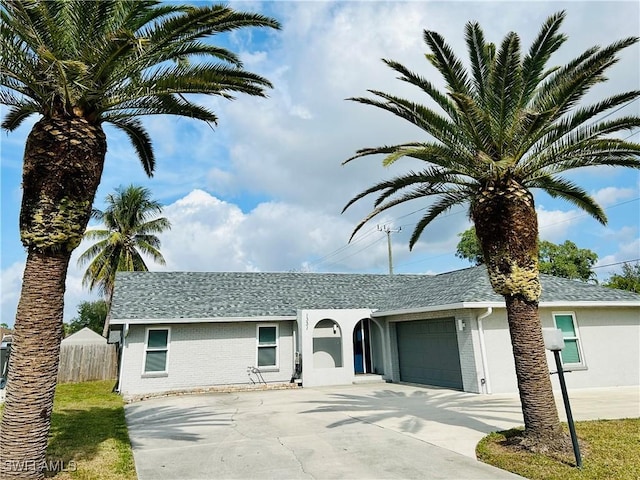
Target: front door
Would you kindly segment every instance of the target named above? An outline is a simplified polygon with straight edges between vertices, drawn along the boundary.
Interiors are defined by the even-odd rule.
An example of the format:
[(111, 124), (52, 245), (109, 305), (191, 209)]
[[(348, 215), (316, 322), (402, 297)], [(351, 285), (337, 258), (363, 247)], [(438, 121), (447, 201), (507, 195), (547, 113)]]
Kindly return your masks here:
[(353, 334), (354, 362), (354, 370), (356, 374), (372, 373), (370, 334), (370, 319), (363, 319), (356, 324)]

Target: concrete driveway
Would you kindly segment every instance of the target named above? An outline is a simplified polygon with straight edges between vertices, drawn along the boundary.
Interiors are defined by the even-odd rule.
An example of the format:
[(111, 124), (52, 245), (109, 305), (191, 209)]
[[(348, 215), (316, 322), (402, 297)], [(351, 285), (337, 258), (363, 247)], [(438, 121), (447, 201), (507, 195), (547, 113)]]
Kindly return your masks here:
[[(127, 405), (125, 410), (139, 479), (308, 479), (498, 479), (521, 478), (476, 461), (474, 451), (476, 443), (488, 432), (510, 428), (523, 423), (517, 395), (477, 395), (444, 389), (393, 384), (366, 384), (338, 387), (206, 394), (157, 398)], [(601, 390), (586, 390), (570, 392), (575, 419), (636, 417), (640, 415), (637, 388)]]

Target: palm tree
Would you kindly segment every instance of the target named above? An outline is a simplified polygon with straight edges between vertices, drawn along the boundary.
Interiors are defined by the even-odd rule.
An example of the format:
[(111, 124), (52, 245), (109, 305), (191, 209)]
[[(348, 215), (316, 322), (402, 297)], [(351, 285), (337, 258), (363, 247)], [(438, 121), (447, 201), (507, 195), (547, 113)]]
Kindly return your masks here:
[[(103, 223), (106, 228), (86, 230), (84, 238), (88, 240), (98, 241), (82, 253), (78, 260), (79, 265), (89, 264), (83, 278), (83, 285), (92, 290), (96, 287), (105, 298), (110, 307), (115, 281), (116, 271), (149, 271), (142, 254), (149, 256), (158, 264), (165, 265), (165, 261), (160, 251), (160, 241), (156, 234), (171, 228), (170, 221), (163, 217), (153, 218), (162, 212), (162, 206), (156, 201), (151, 199), (150, 189), (138, 186), (131, 185), (125, 188), (121, 187), (117, 189), (115, 194), (109, 194), (106, 198), (107, 208), (103, 211), (94, 208), (91, 217)], [(102, 336), (106, 336), (109, 324), (105, 322)]]
[(253, 26), (279, 28), (278, 21), (258, 14), (239, 12), (221, 5), (183, 5), (153, 1), (5, 0), (0, 8), (0, 103), (9, 107), (1, 126), (11, 132), (33, 114), (41, 115), (26, 140), (23, 173), (23, 195), (20, 217), (20, 236), (28, 253), (15, 326), (14, 346), (1, 428), (0, 477), (11, 476), (41, 478), (56, 379), (59, 347), (62, 334), (63, 293), (70, 256), (83, 237), (103, 168), (107, 141), (102, 125), (109, 123), (129, 136), (147, 175), (153, 175), (155, 163), (151, 140), (139, 117), (169, 113), (216, 124), (217, 118), (214, 112), (194, 102), (189, 94), (203, 94), (232, 99), (235, 92), (264, 97), (269, 80), (245, 70), (236, 54), (205, 41), (212, 35)]
[(548, 60), (567, 39), (559, 30), (565, 15), (562, 11), (548, 18), (526, 54), (521, 54), (519, 36), (513, 32), (506, 35), (499, 48), (486, 41), (478, 23), (468, 23), (465, 28), (470, 68), (464, 66), (440, 34), (432, 31), (424, 31), (424, 39), (431, 52), (426, 58), (444, 78), (446, 91), (438, 90), (428, 79), (391, 60), (383, 61), (399, 74), (399, 79), (418, 87), (439, 107), (440, 111), (380, 91), (370, 90), (373, 98), (355, 98), (351, 100), (383, 109), (416, 125), (429, 135), (424, 141), (404, 144), (362, 149), (343, 163), (369, 155), (384, 154), (383, 164), (388, 165), (405, 156), (425, 162), (424, 169), (380, 182), (354, 197), (344, 208), (371, 194), (377, 194), (373, 210), (355, 227), (354, 234), (372, 217), (396, 205), (416, 199), (433, 198), (425, 214), (417, 224), (410, 239), (410, 247), (414, 246), (424, 230), (435, 218), (455, 205), (468, 205), (468, 213), (476, 229), (493, 289), (505, 298), (519, 391), (525, 423), (524, 445), (533, 449), (560, 446), (563, 441), (548, 372), (538, 311), (538, 302), (541, 292), (538, 263), (538, 226), (532, 189), (542, 189), (552, 196), (564, 199), (583, 209), (601, 223), (607, 222), (603, 210), (584, 190), (560, 175), (574, 169), (601, 165), (640, 168), (640, 146), (611, 135), (640, 126), (640, 119), (636, 116), (597, 120), (598, 115), (637, 99), (640, 92), (632, 91), (612, 96), (592, 105), (579, 108), (575, 107), (592, 86), (605, 81), (604, 71), (617, 62), (621, 50), (637, 42), (638, 38), (628, 38), (604, 47), (592, 47), (562, 67), (547, 67)]

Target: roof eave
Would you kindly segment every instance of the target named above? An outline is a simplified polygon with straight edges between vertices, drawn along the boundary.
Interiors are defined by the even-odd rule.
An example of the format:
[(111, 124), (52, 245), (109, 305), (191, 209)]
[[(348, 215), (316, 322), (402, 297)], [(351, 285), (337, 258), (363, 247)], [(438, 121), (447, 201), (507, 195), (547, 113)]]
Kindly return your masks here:
[[(439, 311), (445, 311), (467, 309), (505, 308), (505, 303), (501, 301), (490, 301), (488, 302), (459, 302), (457, 303), (405, 309), (381, 310), (372, 313), (372, 317), (383, 317), (432, 312)], [(548, 301), (539, 303), (540, 308), (564, 308), (591, 307), (612, 308), (629, 307), (627, 308), (640, 307), (640, 301), (623, 301), (619, 300), (613, 301), (597, 301), (593, 300), (587, 301), (576, 301), (565, 300), (561, 301)]]
[(126, 325), (153, 324), (198, 323), (224, 323), (247, 322), (271, 322), (296, 320), (297, 316), (244, 316), (242, 317), (206, 317), (174, 318), (144, 318), (122, 319), (112, 319), (109, 325)]
[(539, 303), (539, 307), (548, 307), (546, 308), (555, 307), (602, 307), (606, 308), (613, 307), (640, 307), (640, 300), (607, 300), (599, 301), (595, 300), (583, 301), (577, 301), (563, 300), (561, 301), (548, 301)]
[(458, 302), (458, 303), (412, 308), (405, 309), (383, 310), (376, 311), (371, 315), (374, 317), (383, 317), (419, 313), (425, 313), (437, 311), (442, 311), (491, 307), (495, 308), (504, 307), (504, 302)]

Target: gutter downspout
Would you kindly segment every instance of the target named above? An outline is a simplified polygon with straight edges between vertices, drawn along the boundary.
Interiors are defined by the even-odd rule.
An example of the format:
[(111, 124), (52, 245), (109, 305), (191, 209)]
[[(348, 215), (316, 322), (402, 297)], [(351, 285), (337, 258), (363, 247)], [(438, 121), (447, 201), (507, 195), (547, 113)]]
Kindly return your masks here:
[(483, 325), (482, 320), (492, 314), (492, 307), (488, 307), (486, 311), (477, 317), (478, 328), (480, 348), (481, 355), (483, 368), (484, 378), (484, 383), (483, 387), (484, 393), (488, 394), (492, 394), (490, 383), (488, 367), (488, 362), (486, 354), (486, 347), (485, 343)]
[(120, 346), (119, 357), (120, 355), (119, 362), (119, 367), (117, 387), (117, 393), (121, 393), (122, 378), (123, 370), (123, 364), (124, 350), (126, 339), (129, 333), (129, 323), (125, 323), (123, 327), (122, 340), (122, 345)]

